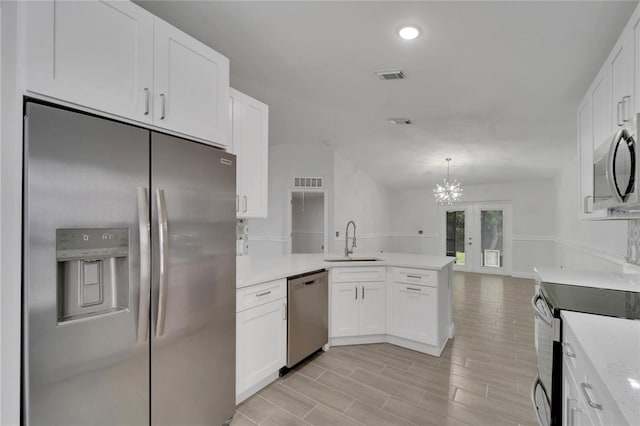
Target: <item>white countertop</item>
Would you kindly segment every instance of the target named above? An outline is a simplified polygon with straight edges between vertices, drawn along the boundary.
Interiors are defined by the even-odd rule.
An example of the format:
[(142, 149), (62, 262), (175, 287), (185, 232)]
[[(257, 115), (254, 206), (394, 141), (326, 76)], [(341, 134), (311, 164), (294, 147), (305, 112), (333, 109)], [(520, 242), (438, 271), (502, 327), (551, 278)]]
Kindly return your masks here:
[(552, 267), (534, 267), (535, 271), (542, 282), (580, 286), (627, 291), (640, 292), (640, 274), (621, 274), (610, 272), (606, 272), (586, 270), (571, 270)]
[(260, 283), (318, 270), (339, 267), (370, 266), (393, 266), (424, 269), (439, 270), (455, 261), (454, 257), (420, 255), (396, 253), (356, 253), (353, 257), (361, 258), (370, 257), (380, 259), (380, 261), (336, 262), (326, 262), (324, 258), (340, 258), (336, 255), (312, 254), (295, 254), (257, 257), (251, 256), (238, 256), (236, 263), (236, 287), (241, 288)]
[(563, 311), (562, 316), (574, 332), (578, 341), (584, 350), (600, 378), (604, 382), (626, 419), (630, 425), (640, 425), (640, 321), (573, 312)]

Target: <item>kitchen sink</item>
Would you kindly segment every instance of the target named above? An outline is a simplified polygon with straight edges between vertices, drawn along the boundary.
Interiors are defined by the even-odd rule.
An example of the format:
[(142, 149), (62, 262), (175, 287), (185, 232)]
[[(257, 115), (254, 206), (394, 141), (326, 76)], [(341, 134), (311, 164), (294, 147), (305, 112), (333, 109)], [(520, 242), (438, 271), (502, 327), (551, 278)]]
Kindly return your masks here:
[(382, 261), (382, 259), (375, 258), (371, 257), (344, 257), (340, 258), (334, 258), (324, 259), (325, 262), (365, 262), (378, 261)]

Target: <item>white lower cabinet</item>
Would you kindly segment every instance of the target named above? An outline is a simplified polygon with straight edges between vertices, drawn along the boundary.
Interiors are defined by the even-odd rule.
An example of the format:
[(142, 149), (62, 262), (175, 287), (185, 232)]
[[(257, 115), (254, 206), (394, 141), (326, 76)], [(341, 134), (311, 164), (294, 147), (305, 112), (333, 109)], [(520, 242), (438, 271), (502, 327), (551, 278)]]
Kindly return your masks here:
[(595, 426), (587, 414), (583, 400), (579, 393), (580, 391), (570, 371), (566, 362), (563, 364), (563, 408), (564, 408), (562, 424), (564, 426)]
[(331, 295), (332, 317), (331, 337), (359, 336), (381, 334), (386, 333), (386, 311), (385, 282), (350, 282), (348, 283), (333, 283)]
[[(236, 401), (239, 402), (269, 383), (270, 379), (286, 364), (287, 329), (286, 312), (286, 298), (281, 298), (238, 312), (236, 318)], [(266, 290), (255, 293), (256, 300), (259, 300), (262, 295), (271, 290)], [(262, 284), (254, 287), (257, 288), (266, 286)], [(244, 290), (238, 290), (239, 295)]]
[(438, 344), (438, 288), (395, 282), (392, 284), (390, 334), (418, 342), (433, 345)]

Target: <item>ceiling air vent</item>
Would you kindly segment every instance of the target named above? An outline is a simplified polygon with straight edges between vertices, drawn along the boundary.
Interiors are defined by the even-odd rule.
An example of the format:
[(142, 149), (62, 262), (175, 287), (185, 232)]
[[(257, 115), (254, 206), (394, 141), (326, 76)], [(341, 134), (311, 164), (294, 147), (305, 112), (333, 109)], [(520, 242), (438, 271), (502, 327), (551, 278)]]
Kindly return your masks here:
[(392, 124), (399, 125), (407, 125), (411, 124), (411, 121), (409, 119), (403, 118), (391, 118), (387, 120)]
[(383, 70), (379, 71), (375, 71), (375, 73), (380, 79), (385, 80), (395, 80), (404, 79), (405, 77), (404, 73), (400, 70)]
[(294, 188), (323, 188), (323, 177), (294, 177)]

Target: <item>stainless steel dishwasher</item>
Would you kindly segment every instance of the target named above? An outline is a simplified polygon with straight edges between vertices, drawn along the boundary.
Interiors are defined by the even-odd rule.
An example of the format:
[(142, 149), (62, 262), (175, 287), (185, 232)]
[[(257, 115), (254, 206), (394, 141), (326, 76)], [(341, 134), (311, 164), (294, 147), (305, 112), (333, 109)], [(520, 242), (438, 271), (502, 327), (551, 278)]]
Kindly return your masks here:
[(302, 360), (328, 343), (328, 273), (326, 269), (288, 278), (287, 327), (288, 334), (287, 345), (287, 368), (291, 368)]

